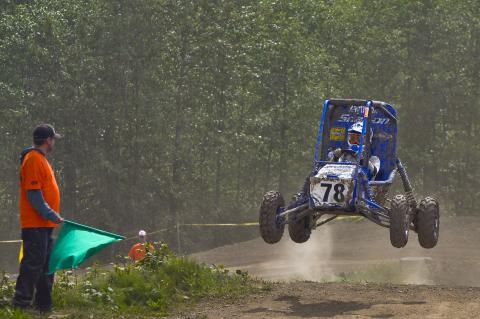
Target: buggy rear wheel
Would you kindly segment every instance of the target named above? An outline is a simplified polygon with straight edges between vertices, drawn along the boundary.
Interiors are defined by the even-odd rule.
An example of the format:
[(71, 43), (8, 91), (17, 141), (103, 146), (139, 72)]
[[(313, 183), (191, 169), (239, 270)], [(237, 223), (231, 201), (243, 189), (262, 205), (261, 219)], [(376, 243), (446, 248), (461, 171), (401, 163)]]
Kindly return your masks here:
[(306, 216), (297, 221), (293, 221), (288, 224), (288, 229), (290, 237), (295, 243), (303, 243), (307, 241), (310, 237), (311, 232), (310, 223), (310, 217)]
[(261, 236), (266, 243), (273, 244), (278, 242), (282, 238), (284, 230), (284, 225), (279, 225), (277, 222), (277, 213), (279, 209), (285, 205), (283, 197), (280, 192), (273, 191), (269, 191), (264, 195), (260, 211), (259, 221), (260, 231)]
[(435, 247), (438, 241), (439, 233), (439, 227), (440, 221), (439, 206), (438, 202), (435, 198), (431, 197), (427, 197), (420, 202), (416, 219), (415, 223), (416, 229), (418, 233), (418, 239), (421, 246), (428, 249)]
[(398, 248), (402, 248), (407, 244), (408, 240), (409, 230), (409, 226), (410, 222), (408, 212), (409, 214), (409, 206), (406, 197), (403, 195), (397, 195), (391, 200), (390, 221), (390, 239), (392, 246)]

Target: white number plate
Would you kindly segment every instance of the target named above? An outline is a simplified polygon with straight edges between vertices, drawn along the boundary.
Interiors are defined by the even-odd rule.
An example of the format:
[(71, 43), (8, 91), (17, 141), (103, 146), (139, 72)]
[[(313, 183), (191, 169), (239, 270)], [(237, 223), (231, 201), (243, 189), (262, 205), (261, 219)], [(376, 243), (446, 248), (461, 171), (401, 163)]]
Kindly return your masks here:
[(349, 190), (349, 185), (345, 184), (340, 181), (319, 181), (314, 184), (311, 190), (311, 195), (316, 203), (342, 204), (344, 203)]

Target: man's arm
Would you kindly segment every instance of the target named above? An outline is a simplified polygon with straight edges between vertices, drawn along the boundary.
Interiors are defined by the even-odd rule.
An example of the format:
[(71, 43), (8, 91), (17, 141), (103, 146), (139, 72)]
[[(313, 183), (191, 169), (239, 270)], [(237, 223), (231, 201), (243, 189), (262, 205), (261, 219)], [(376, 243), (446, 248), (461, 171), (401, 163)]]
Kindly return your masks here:
[(43, 195), (41, 190), (34, 190), (27, 190), (27, 196), (28, 200), (34, 208), (43, 218), (51, 221), (58, 224), (64, 220), (52, 209), (51, 209), (44, 199)]

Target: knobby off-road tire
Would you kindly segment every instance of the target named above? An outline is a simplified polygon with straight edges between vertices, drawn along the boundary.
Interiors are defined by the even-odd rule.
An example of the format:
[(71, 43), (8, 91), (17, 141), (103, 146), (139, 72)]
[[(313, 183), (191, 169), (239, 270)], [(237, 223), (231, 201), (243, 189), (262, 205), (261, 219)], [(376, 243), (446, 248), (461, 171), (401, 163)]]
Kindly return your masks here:
[(311, 231), (310, 226), (310, 222), (309, 224), (310, 218), (306, 216), (297, 221), (293, 222), (293, 221), (288, 224), (288, 229), (290, 238), (296, 243), (303, 243), (307, 241), (310, 237)]
[(262, 204), (260, 210), (259, 222), (260, 228), (260, 232), (261, 236), (266, 243), (273, 244), (278, 242), (282, 238), (284, 230), (284, 225), (278, 225), (276, 218), (278, 209), (285, 206), (283, 197), (280, 192), (273, 191), (269, 191), (264, 195)]
[(390, 239), (392, 246), (397, 248), (401, 248), (405, 246), (408, 241), (409, 227), (409, 206), (406, 197), (403, 195), (397, 195), (391, 200), (390, 221)]
[(420, 202), (417, 215), (415, 224), (418, 235), (418, 239), (421, 247), (429, 249), (435, 247), (438, 241), (439, 233), (440, 217), (439, 206), (438, 202), (435, 198), (427, 197)]

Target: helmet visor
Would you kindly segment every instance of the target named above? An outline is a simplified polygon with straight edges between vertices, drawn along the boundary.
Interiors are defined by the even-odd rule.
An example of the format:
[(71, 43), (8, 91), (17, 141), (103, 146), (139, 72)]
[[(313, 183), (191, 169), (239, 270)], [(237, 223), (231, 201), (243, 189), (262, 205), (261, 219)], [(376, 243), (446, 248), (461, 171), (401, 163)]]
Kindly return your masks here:
[(360, 145), (361, 134), (355, 133), (349, 133), (348, 136), (348, 141), (350, 145)]

